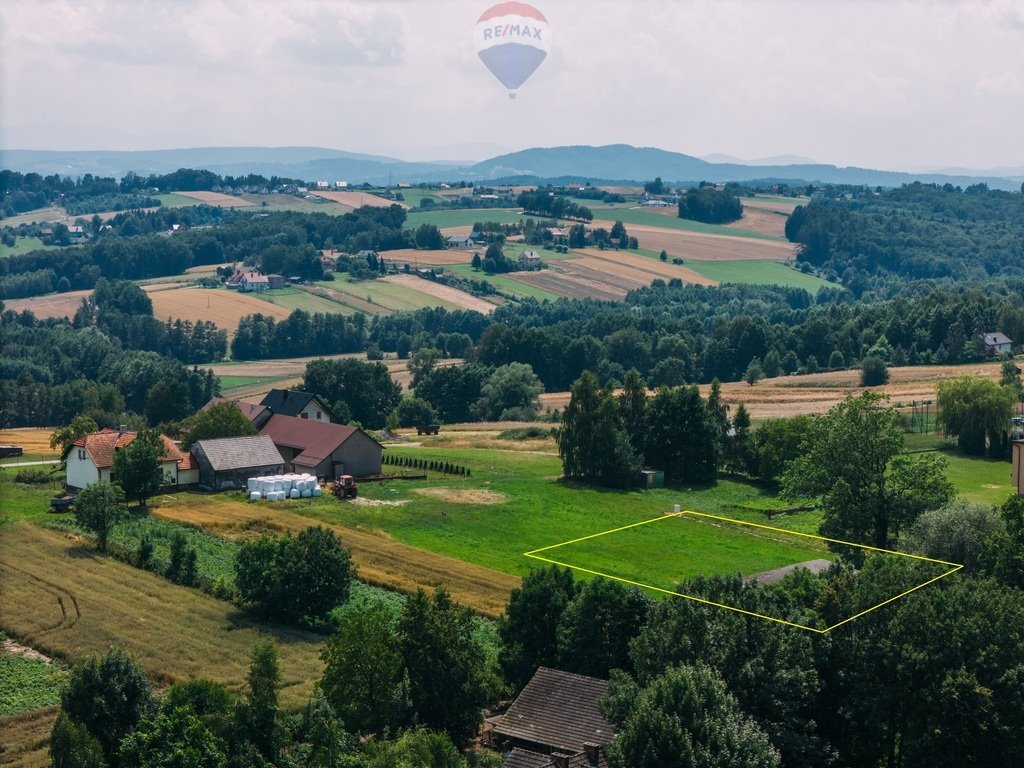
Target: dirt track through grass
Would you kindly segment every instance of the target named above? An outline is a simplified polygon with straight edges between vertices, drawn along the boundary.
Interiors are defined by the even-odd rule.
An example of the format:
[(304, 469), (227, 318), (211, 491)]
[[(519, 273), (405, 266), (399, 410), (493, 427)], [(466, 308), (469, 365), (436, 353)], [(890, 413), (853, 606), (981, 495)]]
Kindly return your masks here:
[[(496, 618), (505, 607), (511, 590), (520, 585), (519, 577), (400, 543), (381, 532), (330, 524), (326, 519), (323, 524), (328, 525), (340, 535), (345, 546), (351, 549), (360, 579), (372, 584), (408, 593), (420, 588), (429, 590), (444, 583), (455, 600), (488, 617)], [(250, 538), (260, 533), (295, 534), (319, 521), (289, 510), (287, 505), (242, 502), (225, 496), (204, 496), (179, 494), (171, 501), (154, 508), (153, 513), (164, 518), (196, 526), (217, 536), (236, 539)], [(337, 501), (337, 514), (344, 515), (347, 510), (345, 502)], [(292, 506), (302, 505), (297, 500)]]

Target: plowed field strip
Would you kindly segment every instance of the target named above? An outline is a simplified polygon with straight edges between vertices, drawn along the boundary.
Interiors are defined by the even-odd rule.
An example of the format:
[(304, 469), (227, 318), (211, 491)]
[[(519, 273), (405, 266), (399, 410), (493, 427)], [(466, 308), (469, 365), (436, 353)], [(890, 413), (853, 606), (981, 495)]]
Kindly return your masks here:
[(579, 252), (586, 256), (579, 261), (584, 265), (622, 277), (645, 280), (645, 284), (656, 278), (665, 279), (678, 278), (689, 284), (715, 285), (715, 282), (686, 267), (658, 261), (652, 258), (624, 251), (602, 251), (598, 249), (585, 249)]

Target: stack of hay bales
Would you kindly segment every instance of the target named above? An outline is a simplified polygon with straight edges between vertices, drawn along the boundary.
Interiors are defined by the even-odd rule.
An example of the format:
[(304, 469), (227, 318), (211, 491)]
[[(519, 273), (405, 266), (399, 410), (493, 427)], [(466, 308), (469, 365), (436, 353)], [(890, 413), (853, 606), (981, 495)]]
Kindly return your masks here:
[(290, 474), (257, 477), (251, 478), (247, 482), (247, 493), (250, 501), (282, 501), (288, 499), (293, 499), (319, 497), (323, 494), (315, 476), (306, 473), (300, 474), (292, 473)]

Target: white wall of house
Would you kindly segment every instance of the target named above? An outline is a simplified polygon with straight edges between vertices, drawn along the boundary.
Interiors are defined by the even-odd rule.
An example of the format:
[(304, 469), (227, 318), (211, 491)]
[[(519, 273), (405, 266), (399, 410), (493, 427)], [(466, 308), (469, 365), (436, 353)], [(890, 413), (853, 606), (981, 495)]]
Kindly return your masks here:
[(299, 418), (304, 418), (315, 421), (329, 422), (329, 418), (327, 414), (323, 409), (323, 405), (315, 399), (311, 399), (298, 415)]
[(86, 449), (76, 446), (72, 446), (67, 456), (66, 469), (66, 484), (70, 487), (83, 488), (101, 479), (109, 479), (109, 470), (103, 478)]

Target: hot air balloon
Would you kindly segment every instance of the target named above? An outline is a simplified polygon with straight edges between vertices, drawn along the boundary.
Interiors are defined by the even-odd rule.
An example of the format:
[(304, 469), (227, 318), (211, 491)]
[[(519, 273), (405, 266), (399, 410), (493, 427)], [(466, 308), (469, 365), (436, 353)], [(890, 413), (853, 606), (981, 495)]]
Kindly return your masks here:
[(509, 98), (515, 98), (516, 92), (548, 56), (550, 40), (548, 23), (543, 14), (532, 6), (525, 3), (512, 1), (499, 3), (486, 10), (480, 17), (475, 28), (474, 37), (479, 57), (491, 72), (509, 91)]

